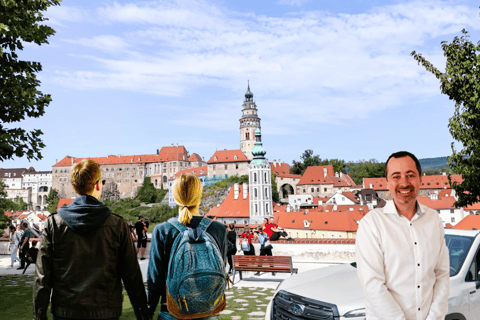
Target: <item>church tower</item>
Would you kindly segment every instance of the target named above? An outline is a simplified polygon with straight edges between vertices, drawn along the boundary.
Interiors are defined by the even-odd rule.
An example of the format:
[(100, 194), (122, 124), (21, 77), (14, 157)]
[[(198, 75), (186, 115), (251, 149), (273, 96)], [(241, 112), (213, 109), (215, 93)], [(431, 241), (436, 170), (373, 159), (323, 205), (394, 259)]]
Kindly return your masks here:
[(271, 166), (265, 158), (266, 152), (261, 141), (261, 136), (260, 129), (256, 129), (255, 136), (256, 141), (252, 150), (253, 159), (249, 165), (249, 188), (250, 224), (261, 224), (264, 218), (269, 217), (273, 215), (272, 202), (272, 193)]
[(255, 144), (255, 131), (260, 128), (260, 119), (257, 114), (258, 111), (255, 103), (253, 98), (253, 94), (250, 90), (249, 81), (247, 91), (245, 94), (245, 99), (242, 106), (242, 116), (240, 120), (240, 148), (241, 150), (249, 160), (253, 160), (252, 150)]

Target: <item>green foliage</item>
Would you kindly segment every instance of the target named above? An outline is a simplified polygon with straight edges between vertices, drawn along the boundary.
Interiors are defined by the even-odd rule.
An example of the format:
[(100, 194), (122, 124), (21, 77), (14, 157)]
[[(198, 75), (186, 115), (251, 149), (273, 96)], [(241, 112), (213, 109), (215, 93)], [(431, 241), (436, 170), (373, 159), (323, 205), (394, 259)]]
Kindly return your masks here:
[(424, 169), (426, 170), (422, 170), (422, 175), (439, 175), (441, 174), (441, 170), (439, 169)]
[(335, 172), (345, 172), (345, 161), (338, 159), (321, 159), (319, 155), (313, 155), (313, 150), (307, 148), (301, 156), (301, 161), (298, 162), (294, 160), (290, 172), (292, 174), (298, 174), (303, 175), (307, 167), (311, 166), (332, 165)]
[(47, 205), (46, 210), (51, 213), (55, 213), (59, 202), (59, 197), (58, 192), (57, 190), (52, 188), (49, 193), (46, 199), (46, 201)]
[(215, 192), (223, 188), (226, 188), (236, 183), (242, 184), (245, 183), (249, 183), (248, 179), (248, 175), (243, 175), (239, 177), (235, 176), (232, 176), (223, 180), (217, 182), (209, 186), (205, 187), (204, 186), (202, 198), (205, 197), (213, 195)]
[(345, 165), (349, 168), (348, 174), (354, 181), (358, 185), (363, 184), (363, 178), (384, 177), (385, 163), (379, 163), (376, 159), (372, 159), (367, 161), (361, 160), (355, 163), (353, 162), (349, 162)]
[(272, 200), (274, 203), (278, 203), (280, 202), (280, 198), (278, 190), (278, 188), (276, 180), (276, 176), (272, 171), (271, 175), (272, 187)]
[(26, 210), (28, 208), (28, 204), (24, 201), (22, 197), (17, 196), (14, 200), (14, 208), (12, 208), (12, 210), (17, 211)]
[[(160, 203), (165, 197), (168, 192), (168, 189), (165, 189), (161, 188), (156, 190), (156, 203)], [(160, 185), (163, 186), (163, 184)]]
[(431, 158), (419, 159), (420, 165), (421, 163), (422, 170), (431, 169), (441, 169), (443, 173), (444, 172), (442, 168), (447, 166), (447, 157), (438, 157), (434, 158)]
[(461, 37), (455, 37), (451, 43), (444, 41), (441, 44), (446, 60), (445, 72), (441, 72), (421, 55), (413, 51), (412, 55), (417, 62), (439, 79), (441, 93), (446, 94), (451, 100), (455, 101), (455, 110), (453, 115), (449, 120), (449, 131), (454, 139), (462, 144), (462, 149), (457, 152), (452, 142), (451, 146), (452, 155), (448, 157), (448, 164), (455, 173), (462, 174), (464, 181), (460, 184), (450, 182), (458, 197), (455, 205), (460, 208), (478, 202), (480, 195), (480, 151), (480, 49), (480, 41), (476, 45), (469, 40), (468, 32), (464, 29)]
[(0, 98), (0, 146), (0, 161), (10, 159), (14, 156), (21, 157), (26, 155), (28, 160), (42, 158), (40, 151), (45, 145), (39, 137), (43, 134), (41, 130), (35, 129), (29, 132), (20, 127), (14, 128), (6, 128), (4, 124), (19, 122), (28, 117), (36, 118), (42, 116), (51, 100), (50, 95), (45, 95), (36, 88), (40, 86), (40, 82), (36, 77), (36, 73), (42, 70), (41, 64), (37, 62), (19, 60), (17, 52), (23, 50), (25, 43), (48, 44), (47, 38), (55, 33), (52, 28), (41, 24), (45, 19), (43, 13), (50, 6), (58, 5), (61, 0), (25, 0), (21, 1), (3, 0), (0, 3)]
[(157, 195), (157, 189), (156, 189), (151, 181), (150, 177), (145, 177), (142, 186), (138, 189), (136, 198), (145, 203), (154, 203), (156, 199)]
[(147, 216), (152, 223), (160, 223), (165, 221), (170, 218), (178, 215), (178, 207), (171, 208), (167, 205), (152, 205), (151, 207), (147, 206), (141, 206), (141, 199), (132, 198), (122, 199), (114, 201), (109, 200), (105, 200), (104, 204), (110, 208), (112, 212), (122, 217), (125, 221), (131, 220), (134, 222), (136, 222), (139, 215), (143, 216)]

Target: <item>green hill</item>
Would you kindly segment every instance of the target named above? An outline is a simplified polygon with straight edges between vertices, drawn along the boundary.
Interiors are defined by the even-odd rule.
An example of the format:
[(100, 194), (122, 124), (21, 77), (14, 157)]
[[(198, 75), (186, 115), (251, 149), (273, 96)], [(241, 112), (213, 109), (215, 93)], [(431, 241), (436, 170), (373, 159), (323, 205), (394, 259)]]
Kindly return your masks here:
[(447, 157), (437, 157), (435, 158), (431, 158), (419, 159), (422, 169), (422, 170), (431, 169), (441, 169), (444, 167), (448, 167), (447, 161)]

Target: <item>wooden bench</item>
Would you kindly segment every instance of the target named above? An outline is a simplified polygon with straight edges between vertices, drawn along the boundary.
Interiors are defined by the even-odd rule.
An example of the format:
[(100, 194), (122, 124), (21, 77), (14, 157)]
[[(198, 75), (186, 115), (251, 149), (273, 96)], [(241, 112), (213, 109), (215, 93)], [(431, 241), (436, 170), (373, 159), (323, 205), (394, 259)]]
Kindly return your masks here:
[(289, 273), (298, 273), (298, 268), (293, 268), (292, 257), (290, 256), (255, 256), (233, 255), (233, 282), (235, 279), (235, 274), (237, 270), (239, 272), (240, 280), (242, 280), (242, 272), (245, 271), (272, 272)]

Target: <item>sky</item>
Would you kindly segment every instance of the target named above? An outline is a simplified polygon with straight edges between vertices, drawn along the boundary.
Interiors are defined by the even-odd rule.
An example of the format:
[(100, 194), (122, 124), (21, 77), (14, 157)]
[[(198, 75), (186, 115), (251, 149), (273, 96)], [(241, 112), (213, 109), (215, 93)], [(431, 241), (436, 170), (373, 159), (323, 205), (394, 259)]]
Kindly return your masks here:
[(1, 168), (33, 167), (37, 170), (46, 170), (66, 156), (83, 157), (153, 154), (163, 146), (184, 145), (190, 153), (196, 153), (208, 160), (216, 150), (240, 149), (239, 121), (248, 79), (261, 117), (262, 138), (268, 159), (292, 163), (308, 148), (323, 159), (340, 159), (351, 161), (375, 159), (383, 163), (391, 153), (402, 150), (413, 152), (419, 158), (430, 158), (450, 155), (453, 139), (448, 130), (448, 121), (454, 112), (454, 102), (440, 92), (438, 80), (415, 61), (410, 53), (415, 50), (443, 71), (446, 64), (440, 42), (451, 42), (465, 27), (474, 43), (480, 40), (480, 21), (478, 3), (470, 0), (435, 1), (313, 0), (165, 0), (159, 1), (63, 0), (60, 5), (46, 11), (47, 23), (57, 31), (47, 45), (26, 44), (20, 58), (41, 62), (43, 69), (38, 75), (43, 93), (52, 95), (52, 100), (43, 117), (10, 124), (7, 128), (42, 129), (45, 147), (42, 151), (43, 160), (30, 162), (25, 158), (16, 158), (0, 163)]

